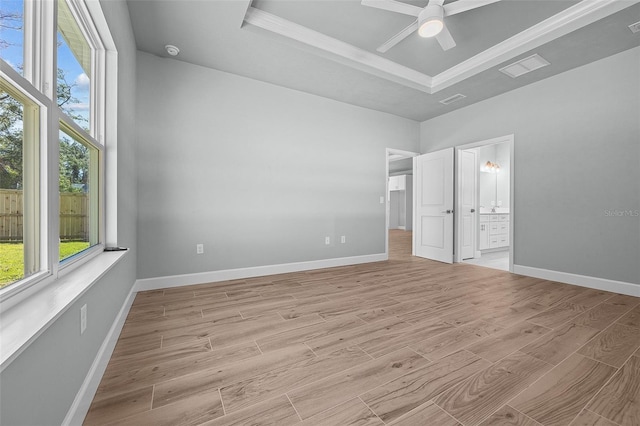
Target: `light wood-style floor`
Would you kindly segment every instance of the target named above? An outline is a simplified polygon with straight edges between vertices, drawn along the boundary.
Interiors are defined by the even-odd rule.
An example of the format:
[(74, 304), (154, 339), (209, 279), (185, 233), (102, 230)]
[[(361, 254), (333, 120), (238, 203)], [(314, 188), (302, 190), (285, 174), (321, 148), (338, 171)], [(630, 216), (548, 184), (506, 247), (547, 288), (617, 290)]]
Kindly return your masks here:
[(599, 426), (640, 425), (640, 298), (621, 295), (515, 275), (501, 271), (465, 264), (448, 265), (410, 257), (410, 232), (391, 232), (391, 259), (385, 262), (138, 293), (84, 424), (91, 425), (368, 425), (521, 425), (525, 426), (586, 425)]

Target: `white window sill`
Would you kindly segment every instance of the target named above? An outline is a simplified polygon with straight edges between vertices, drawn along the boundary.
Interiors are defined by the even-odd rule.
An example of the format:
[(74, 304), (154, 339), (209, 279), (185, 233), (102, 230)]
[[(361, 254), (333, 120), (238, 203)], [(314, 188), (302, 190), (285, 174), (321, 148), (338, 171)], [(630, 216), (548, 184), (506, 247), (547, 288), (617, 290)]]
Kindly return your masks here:
[(128, 251), (108, 252), (101, 253), (62, 277), (54, 281), (33, 295), (4, 311), (0, 312), (0, 372), (4, 370), (12, 361), (53, 323), (80, 297), (124, 256)]

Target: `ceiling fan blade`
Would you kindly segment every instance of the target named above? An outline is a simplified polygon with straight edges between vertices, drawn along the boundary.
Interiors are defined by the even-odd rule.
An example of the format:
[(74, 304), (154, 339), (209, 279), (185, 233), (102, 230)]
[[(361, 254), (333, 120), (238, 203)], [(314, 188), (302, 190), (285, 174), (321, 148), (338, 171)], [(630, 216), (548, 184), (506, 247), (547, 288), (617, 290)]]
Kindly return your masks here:
[(456, 44), (453, 38), (446, 25), (445, 25), (440, 33), (435, 37), (438, 42), (441, 46), (444, 51), (448, 50), (456, 46)]
[(444, 6), (444, 15), (448, 16), (464, 12), (470, 10), (488, 5), (496, 2), (501, 0), (460, 0), (450, 3)]
[(361, 3), (362, 5), (385, 10), (398, 13), (412, 16), (417, 17), (423, 9), (419, 7), (404, 3), (393, 0), (362, 0)]
[(418, 22), (417, 20), (398, 33), (376, 49), (379, 52), (384, 53), (417, 30), (418, 28)]

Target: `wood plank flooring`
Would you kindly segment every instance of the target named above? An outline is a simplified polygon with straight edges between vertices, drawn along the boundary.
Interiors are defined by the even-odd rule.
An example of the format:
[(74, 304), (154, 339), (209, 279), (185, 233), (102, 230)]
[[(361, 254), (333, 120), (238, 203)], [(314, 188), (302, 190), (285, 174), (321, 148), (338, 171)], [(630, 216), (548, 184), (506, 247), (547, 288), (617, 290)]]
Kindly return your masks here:
[(525, 277), (467, 264), (448, 265), (411, 257), (411, 232), (390, 231), (390, 261), (138, 293), (84, 423), (88, 425), (300, 425), (488, 426), (505, 425), (539, 426), (640, 426), (640, 298)]

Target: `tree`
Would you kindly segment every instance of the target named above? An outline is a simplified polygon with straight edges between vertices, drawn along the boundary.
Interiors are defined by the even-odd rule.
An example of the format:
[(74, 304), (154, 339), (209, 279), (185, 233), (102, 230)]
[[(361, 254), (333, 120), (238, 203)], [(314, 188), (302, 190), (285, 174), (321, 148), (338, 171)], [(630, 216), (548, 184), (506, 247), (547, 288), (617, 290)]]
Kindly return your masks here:
[[(5, 92), (0, 92), (0, 188), (19, 189), (22, 183), (23, 144), (22, 113), (22, 104)], [(67, 137), (61, 137), (60, 142), (60, 192), (78, 192), (82, 191), (81, 185), (86, 185), (88, 180), (89, 158), (89, 151), (87, 147)], [(57, 88), (57, 104), (65, 113), (77, 122), (88, 122), (85, 118), (68, 108), (68, 105), (80, 102), (72, 94), (73, 84), (68, 84), (63, 69), (58, 69)]]
[[(22, 105), (5, 92), (0, 90), (0, 188), (19, 188), (22, 181), (22, 126), (15, 125), (22, 121)], [(0, 30), (16, 30), (18, 31), (22, 29), (22, 17), (19, 13), (0, 10)], [(0, 38), (0, 50), (7, 48), (12, 44), (7, 41)]]
[[(20, 189), (23, 178), (23, 153), (22, 104), (5, 92), (0, 92), (0, 188), (13, 189)], [(60, 140), (60, 192), (82, 192), (82, 185), (88, 184), (89, 154), (88, 148), (64, 135)], [(68, 109), (65, 105), (79, 102), (76, 98), (71, 95), (72, 86), (66, 82), (64, 71), (58, 68), (58, 79), (57, 102), (61, 109), (74, 120), (87, 122), (85, 118)]]
[[(21, 15), (19, 13), (0, 10), (0, 30), (22, 30), (22, 24), (23, 20)], [(0, 39), (0, 49), (4, 49), (11, 44), (5, 40)]]
[(65, 136), (60, 139), (59, 187), (60, 192), (83, 192), (88, 184), (89, 170), (89, 151), (87, 147)]
[(0, 188), (11, 189), (19, 189), (22, 183), (22, 126), (17, 124), (22, 122), (22, 105), (7, 93), (0, 91)]

